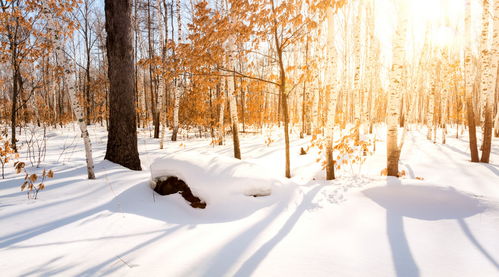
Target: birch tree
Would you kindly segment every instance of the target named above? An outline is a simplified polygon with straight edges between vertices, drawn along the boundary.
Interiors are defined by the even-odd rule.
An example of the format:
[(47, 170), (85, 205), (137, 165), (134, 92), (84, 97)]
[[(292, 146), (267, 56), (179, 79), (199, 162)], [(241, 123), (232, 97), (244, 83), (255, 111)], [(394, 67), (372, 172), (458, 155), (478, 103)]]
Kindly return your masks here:
[(390, 90), (388, 98), (386, 121), (387, 125), (387, 176), (399, 176), (398, 164), (403, 140), (403, 137), (399, 146), (398, 135), (400, 111), (402, 84), (404, 83), (403, 76), (405, 65), (405, 51), (406, 23), (401, 7), (396, 7), (398, 18), (395, 28), (395, 35), (392, 44), (392, 56), (393, 56), (391, 73), (390, 78)]
[(44, 9), (43, 14), (47, 19), (49, 31), (52, 34), (51, 39), (54, 45), (55, 55), (61, 58), (65, 61), (60, 65), (68, 84), (67, 86), (71, 104), (73, 111), (80, 129), (82, 138), (84, 142), (87, 171), (88, 179), (95, 179), (94, 167), (91, 142), (84, 117), (84, 111), (80, 104), (76, 94), (75, 84), (69, 81), (74, 70), (71, 66), (72, 63), (67, 60), (63, 49), (64, 42), (62, 34), (58, 30), (55, 18), (57, 16), (51, 11), (51, 7), (45, 2), (43, 9)]
[(464, 53), (465, 55), (464, 62), (465, 96), (468, 129), (469, 137), (469, 143), (471, 158), (471, 162), (479, 162), (476, 133), (476, 125), (473, 101), (473, 93), (475, 81), (475, 72), (476, 68), (475, 64), (476, 58), (473, 54), (472, 44), (473, 40), (472, 36), (471, 13), (471, 0), (466, 0), (465, 9), (465, 32), (466, 36), (465, 41), (465, 48)]
[[(493, 9), (488, 5), (492, 6), (489, 0), (484, 0), (484, 12), (482, 26), (482, 53), (482, 66), (481, 89), (481, 93), (485, 99), (484, 124), (484, 129), (481, 162), (488, 163), (490, 158), (491, 146), (492, 140), (493, 120), (494, 98), (496, 86), (499, 57), (499, 0), (494, 1)], [(489, 24), (493, 23), (493, 27), (492, 44), (489, 43), (488, 38)]]
[[(171, 140), (173, 141), (177, 141), (177, 136), (179, 128), (179, 117), (180, 103), (180, 99), (182, 84), (182, 77), (178, 76), (174, 79), (173, 86), (173, 96), (174, 100), (173, 113), (173, 128)], [(177, 27), (178, 32), (177, 33), (177, 41), (178, 41), (177, 45), (181, 43), (182, 32), (181, 29), (181, 11), (180, 0), (176, 0)], [(173, 7), (173, 2), (172, 4), (171, 16), (172, 34), (172, 42), (175, 41), (174, 37), (173, 18), (174, 14)], [(175, 60), (177, 59), (175, 51), (175, 45), (173, 51), (173, 59)]]
[(327, 84), (327, 91), (329, 96), (326, 131), (326, 180), (331, 180), (335, 179), (334, 164), (333, 152), (334, 128), (337, 99), (337, 85), (336, 81), (337, 79), (336, 48), (334, 44), (335, 33), (334, 28), (334, 13), (332, 7), (328, 7), (326, 12), (327, 14), (327, 66), (326, 64), (327, 72), (326, 80)]

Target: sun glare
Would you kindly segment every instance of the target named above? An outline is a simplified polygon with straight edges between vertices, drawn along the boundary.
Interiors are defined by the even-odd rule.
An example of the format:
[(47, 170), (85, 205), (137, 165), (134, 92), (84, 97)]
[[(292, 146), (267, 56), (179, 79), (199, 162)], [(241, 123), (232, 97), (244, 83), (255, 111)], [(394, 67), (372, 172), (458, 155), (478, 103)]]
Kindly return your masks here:
[[(383, 0), (373, 0), (376, 7), (376, 33), (382, 44), (387, 45), (391, 45), (394, 29), (397, 19), (406, 21), (408, 31), (406, 44), (408, 60), (410, 60), (415, 53), (419, 53), (425, 43), (429, 43), (433, 47), (453, 49), (458, 49), (462, 40), (462, 24), (464, 20), (464, 0), (401, 0), (397, 1)], [(397, 5), (396, 9), (393, 4)]]

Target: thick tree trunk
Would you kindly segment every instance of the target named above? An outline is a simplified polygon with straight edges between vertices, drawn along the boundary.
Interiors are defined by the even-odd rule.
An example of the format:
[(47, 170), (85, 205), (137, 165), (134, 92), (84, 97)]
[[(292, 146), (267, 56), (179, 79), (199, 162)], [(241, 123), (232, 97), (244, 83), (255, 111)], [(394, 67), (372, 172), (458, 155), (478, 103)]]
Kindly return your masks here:
[(134, 72), (131, 21), (131, 4), (130, 0), (105, 0), (106, 32), (107, 53), (109, 62), (108, 69), (108, 74), (110, 85), (110, 108), (108, 141), (105, 159), (119, 164), (133, 170), (141, 170), (140, 161), (137, 146), (136, 115), (134, 107), (135, 96), (133, 76)]

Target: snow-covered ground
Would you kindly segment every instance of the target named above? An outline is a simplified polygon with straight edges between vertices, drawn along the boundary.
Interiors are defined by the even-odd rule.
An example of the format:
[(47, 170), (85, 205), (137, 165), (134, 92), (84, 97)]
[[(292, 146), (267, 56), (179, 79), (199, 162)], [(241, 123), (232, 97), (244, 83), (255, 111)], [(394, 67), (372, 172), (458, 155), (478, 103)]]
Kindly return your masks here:
[[(491, 164), (473, 164), (468, 162), (469, 154), (466, 139), (454, 139), (450, 131), (446, 146), (425, 140), (424, 130), (408, 132), (401, 159), (401, 167), (408, 175), (401, 179), (382, 177), (379, 172), (385, 167), (384, 138), (377, 142), (377, 152), (366, 160), (360, 175), (349, 169), (341, 170), (336, 181), (326, 181), (315, 151), (300, 157), (299, 148), (309, 144), (310, 138), (298, 139), (295, 132), (292, 136), (292, 179), (284, 179), (283, 145), (279, 130), (273, 130), (274, 142), (267, 146), (265, 142), (266, 135), (246, 134), (241, 137), (242, 161), (232, 159), (232, 146), (229, 137), (225, 146), (212, 146), (209, 139), (192, 138), (176, 142), (168, 142), (164, 150), (159, 150), (158, 141), (150, 138), (148, 129), (139, 132), (139, 149), (144, 171), (132, 171), (103, 160), (107, 136), (103, 128), (91, 126), (90, 130), (93, 143), (97, 180), (87, 180), (81, 138), (73, 128), (50, 130), (46, 160), (41, 166), (55, 171), (55, 178), (49, 180), (37, 200), (28, 200), (25, 193), (20, 191), (22, 176), (14, 174), (12, 166), (7, 167), (6, 179), (0, 182), (0, 276), (97, 276), (104, 275), (127, 276), (472, 276), (499, 276), (499, 140), (494, 140)], [(160, 173), (176, 173), (193, 186), (192, 190), (207, 201), (207, 209), (192, 209), (180, 195), (160, 196), (151, 190), (149, 183), (151, 176), (150, 166), (156, 161)], [(245, 195), (269, 189), (271, 196), (255, 197)]]

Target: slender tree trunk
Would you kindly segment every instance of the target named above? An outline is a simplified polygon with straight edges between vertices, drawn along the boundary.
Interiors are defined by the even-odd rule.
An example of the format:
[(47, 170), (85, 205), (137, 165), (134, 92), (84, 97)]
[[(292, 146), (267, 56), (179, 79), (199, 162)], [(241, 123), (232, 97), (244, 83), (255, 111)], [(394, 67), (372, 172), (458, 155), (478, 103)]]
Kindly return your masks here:
[[(84, 109), (80, 104), (76, 94), (76, 88), (77, 80), (74, 85), (69, 82), (69, 79), (72, 73), (78, 74), (71, 66), (71, 62), (67, 60), (63, 59), (63, 66), (62, 64), (65, 80), (68, 87), (68, 91), (73, 112), (76, 117), (84, 143), (87, 168), (88, 179), (95, 179), (94, 167), (92, 153), (92, 148), (90, 139), (85, 120)], [(55, 52), (56, 56), (61, 57), (65, 56), (63, 49), (64, 42), (62, 41), (62, 37), (55, 28), (52, 28), (53, 32), (52, 35), (52, 39), (55, 44)], [(55, 26), (55, 15), (51, 14), (49, 15), (50, 8), (46, 4), (44, 7), (44, 16), (49, 16), (48, 21), (48, 26)]]
[(228, 82), (227, 87), (229, 99), (229, 108), (231, 121), (233, 142), (234, 154), (235, 159), (241, 159), (240, 143), (239, 138), (238, 120), (237, 111), (237, 105), (235, 93), (235, 77), (233, 73), (232, 76), (228, 78)]
[(468, 124), (469, 140), (471, 158), (471, 162), (478, 162), (479, 160), (476, 132), (476, 124), (474, 111), (473, 98), (473, 91), (475, 87), (474, 60), (472, 55), (471, 42), (471, 0), (466, 0), (465, 18), (466, 38), (465, 61), (464, 60), (465, 78), (465, 97), (467, 120)]
[(245, 90), (243, 89), (242, 82), (241, 83), (241, 87), (240, 91), (241, 95), (241, 114), (242, 128), (243, 128), (242, 132), (244, 133), (246, 132), (245, 115), (245, 104), (246, 106), (245, 100), (246, 102), (245, 95)]
[(399, 17), (396, 28), (396, 33), (393, 42), (393, 55), (390, 90), (388, 98), (387, 113), (387, 176), (399, 176), (398, 164), (401, 150), (398, 144), (398, 133), (400, 110), (402, 85), (403, 83), (403, 76), (405, 61), (405, 47), (404, 47), (406, 32), (406, 23), (403, 15), (401, 15), (401, 9), (398, 9)]
[[(499, 59), (499, 0), (494, 1), (493, 18), (494, 26), (492, 48), (488, 50), (484, 47), (486, 49), (482, 49), (483, 58), (482, 69), (482, 82), (481, 91), (485, 98), (484, 127), (484, 131), (482, 149), (482, 155), (480, 161), (485, 163), (489, 163), (490, 156), (492, 145), (493, 122), (494, 98), (496, 87), (497, 75)], [(483, 29), (488, 28), (488, 23), (486, 19), (484, 22)]]
[(136, 115), (134, 107), (135, 96), (133, 75), (134, 71), (131, 20), (131, 0), (105, 0), (106, 29), (107, 33), (106, 43), (107, 45), (107, 54), (109, 62), (108, 69), (108, 74), (110, 85), (110, 101), (109, 130), (107, 147), (105, 159), (112, 161), (133, 170), (141, 170), (140, 161), (137, 146)]
[[(308, 116), (308, 108), (309, 110), (308, 103), (309, 99), (307, 96), (307, 82), (306, 77), (303, 82), (302, 109), (302, 129), (300, 134), (300, 138), (304, 138), (304, 134), (309, 134), (310, 130), (309, 125), (309, 121), (307, 120)], [(307, 36), (305, 47), (305, 65), (308, 70), (308, 60), (309, 36)]]
[(224, 128), (224, 120), (225, 104), (225, 100), (224, 93), (220, 88), (220, 81), (217, 85), (217, 94), (219, 97), (220, 106), (219, 107), (219, 120), (218, 143), (219, 145), (223, 145), (223, 140), (225, 131)]
[(177, 84), (178, 81), (177, 79), (177, 82), (174, 82), (173, 91), (174, 100), (173, 115), (173, 128), (171, 140), (173, 141), (177, 141), (177, 137), (179, 126), (179, 103), (180, 105), (179, 96), (179, 84)]
[(496, 113), (494, 127), (494, 135), (495, 137), (499, 137), (499, 101), (496, 105), (496, 111), (497, 109)]
[(283, 114), (284, 123), (285, 149), (285, 177), (290, 178), (291, 178), (290, 161), (290, 150), (289, 127), (289, 122), (288, 101), (287, 96), (285, 92), (285, 81), (283, 77), (285, 72), (281, 72), (281, 84), (279, 87), (279, 91), (281, 99), (282, 110)]
[(161, 132), (160, 145), (160, 149), (163, 149), (163, 143), (165, 124), (164, 124), (166, 116), (165, 114), (162, 110), (164, 109), (165, 105), (165, 94), (166, 94), (164, 82), (164, 78), (161, 76), (159, 76), (158, 85), (158, 99), (159, 97), (157, 104), (158, 117), (158, 122), (161, 123)]
[(12, 148), (16, 153), (17, 151), (17, 146), (16, 141), (17, 143), (16, 134), (16, 129), (17, 121), (16, 123), (17, 115), (17, 103), (19, 91), (18, 84), (18, 74), (17, 66), (14, 66), (13, 75), (13, 93), (11, 111), (11, 142)]
[(332, 8), (327, 8), (327, 32), (328, 36), (327, 45), (327, 57), (326, 61), (328, 62), (327, 67), (328, 71), (326, 82), (327, 82), (326, 89), (328, 96), (329, 96), (327, 116), (326, 133), (326, 180), (331, 180), (335, 179), (334, 162), (333, 152), (334, 130), (337, 96), (337, 89), (332, 78), (336, 79), (336, 75), (337, 67), (332, 54), (335, 53), (334, 38), (334, 21)]
[[(70, 98), (72, 109), (76, 117), (81, 133), (84, 143), (86, 159), (88, 179), (95, 179), (94, 166), (92, 152), (92, 148), (90, 139), (89, 134), (87, 129), (87, 125), (84, 118), (84, 110), (82, 108), (76, 95), (76, 88), (68, 83), (68, 90)], [(69, 64), (69, 61), (66, 63)]]
[[(168, 87), (165, 83), (166, 82), (165, 77), (161, 73), (159, 83), (160, 87), (158, 90), (161, 96), (160, 106), (158, 106), (158, 110), (160, 115), (161, 128), (160, 143), (160, 149), (164, 149), (164, 140), (167, 124), (167, 111)], [(168, 34), (168, 9), (167, 5), (166, 0), (158, 0), (157, 5), (158, 21), (161, 26), (161, 22), (159, 19), (161, 16), (160, 9), (161, 11), (161, 4), (163, 4), (164, 15), (162, 24), (164, 28), (164, 33), (160, 31), (160, 41), (163, 43), (162, 48), (162, 67), (165, 67), (167, 62), (167, 56)]]

